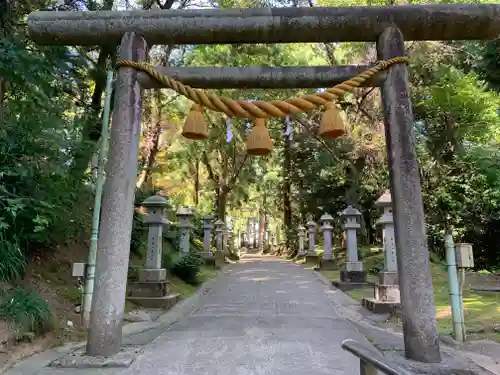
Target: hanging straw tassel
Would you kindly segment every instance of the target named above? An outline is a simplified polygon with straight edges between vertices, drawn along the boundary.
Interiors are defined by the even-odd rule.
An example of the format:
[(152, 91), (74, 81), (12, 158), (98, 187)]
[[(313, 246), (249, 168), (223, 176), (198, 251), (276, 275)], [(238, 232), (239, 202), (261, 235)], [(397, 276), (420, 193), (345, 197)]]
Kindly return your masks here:
[(318, 135), (325, 139), (334, 139), (343, 136), (345, 133), (345, 129), (344, 122), (342, 118), (341, 110), (336, 103), (327, 103), (325, 106), (325, 111), (321, 119), (320, 126), (319, 125)]
[(269, 132), (265, 125), (264, 118), (256, 118), (254, 121), (254, 125), (250, 133), (247, 138), (247, 154), (254, 156), (261, 156), (268, 155), (272, 150), (272, 141), (270, 137)]
[(205, 121), (203, 113), (203, 108), (197, 104), (193, 104), (189, 113), (186, 118), (182, 133), (182, 135), (186, 138), (194, 140), (204, 140), (208, 138), (208, 130)]

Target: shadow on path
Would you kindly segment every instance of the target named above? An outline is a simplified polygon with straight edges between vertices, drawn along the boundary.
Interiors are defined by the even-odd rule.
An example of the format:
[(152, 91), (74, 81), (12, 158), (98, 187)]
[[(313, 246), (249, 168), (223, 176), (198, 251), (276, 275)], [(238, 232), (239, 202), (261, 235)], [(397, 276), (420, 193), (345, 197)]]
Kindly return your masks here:
[(253, 254), (243, 254), (240, 263), (230, 265), (199, 300), (195, 309), (172, 326), (152, 343), (145, 352), (131, 367), (117, 372), (121, 374), (167, 375), (242, 374), (331, 375), (356, 373), (359, 369), (359, 363), (357, 359), (340, 348), (340, 342), (347, 337), (363, 342), (367, 341), (353, 325), (342, 317), (325, 293), (325, 287), (314, 274), (291, 262), (278, 258)]

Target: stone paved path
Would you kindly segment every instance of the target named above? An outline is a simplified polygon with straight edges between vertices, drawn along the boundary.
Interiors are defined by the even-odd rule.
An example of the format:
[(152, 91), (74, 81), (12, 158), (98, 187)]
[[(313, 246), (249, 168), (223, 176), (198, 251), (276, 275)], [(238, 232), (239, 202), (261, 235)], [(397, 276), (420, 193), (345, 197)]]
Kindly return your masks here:
[(121, 375), (203, 375), (207, 374), (228, 375), (266, 374), (281, 375), (343, 375), (359, 373), (359, 362), (355, 357), (340, 348), (340, 342), (347, 337), (362, 342), (366, 340), (351, 323), (341, 317), (326, 294), (325, 287), (311, 271), (305, 270), (300, 266), (277, 258), (246, 254), (239, 264), (230, 264), (223, 274), (200, 299), (196, 309), (173, 325), (170, 329), (154, 341), (145, 352), (130, 368), (116, 372)]

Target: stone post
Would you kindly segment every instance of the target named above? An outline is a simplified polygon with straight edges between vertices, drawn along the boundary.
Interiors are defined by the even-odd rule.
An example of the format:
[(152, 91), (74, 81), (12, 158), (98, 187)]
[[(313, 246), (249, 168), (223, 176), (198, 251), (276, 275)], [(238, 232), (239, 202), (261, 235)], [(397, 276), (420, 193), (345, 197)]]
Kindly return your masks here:
[[(432, 278), (427, 240), (418, 161), (416, 153), (413, 129), (414, 122), (409, 84), (407, 64), (395, 64), (387, 69), (387, 76), (381, 87), (385, 124), (386, 141), (392, 201), (394, 210), (395, 236), (396, 247), (400, 252), (397, 257), (399, 282), (400, 286), (405, 353), (408, 359), (424, 362), (441, 362)], [(390, 26), (382, 32), (377, 42), (377, 59), (382, 60), (405, 55), (404, 37), (398, 27)]]
[(306, 255), (306, 263), (317, 263), (318, 261), (318, 256), (316, 252), (315, 245), (316, 247), (316, 233), (317, 225), (312, 219), (308, 221), (306, 225), (308, 233), (308, 251)]
[[(137, 80), (138, 70), (122, 66), (117, 72), (115, 85), (114, 106), (110, 136), (109, 156), (106, 168), (106, 179), (103, 190), (100, 229), (96, 259), (95, 282), (86, 350), (88, 356), (110, 356), (119, 352), (122, 344), (122, 328), (125, 304), (132, 224), (133, 220), (135, 191), (138, 163), (139, 143), (141, 131), (142, 89)], [(118, 59), (123, 60), (144, 61), (147, 57), (147, 42), (140, 36), (131, 31), (122, 35)]]
[(205, 263), (210, 264), (214, 264), (215, 260), (214, 255), (211, 249), (212, 232), (214, 228), (213, 220), (213, 216), (207, 215), (202, 218), (203, 223), (204, 235), (203, 247), (204, 247), (203, 257), (205, 261)]
[(224, 222), (219, 219), (214, 224), (215, 228), (216, 240), (216, 262), (218, 265), (223, 264), (225, 260), (224, 247), (223, 238), (224, 226)]
[(382, 196), (375, 202), (375, 206), (383, 209), (383, 215), (377, 220), (376, 224), (382, 227), (383, 246), (384, 256), (384, 270), (379, 273), (379, 281), (374, 288), (374, 298), (367, 298), (363, 300), (363, 304), (370, 310), (376, 313), (389, 313), (394, 311), (399, 307), (400, 301), (400, 294), (398, 282), (397, 263), (396, 247), (395, 242), (391, 195), (389, 190), (386, 190)]
[[(341, 283), (357, 284), (366, 282), (366, 274), (363, 269), (363, 263), (359, 261), (357, 243), (357, 233), (361, 226), (359, 222), (362, 215), (357, 209), (349, 205), (341, 214), (343, 221), (346, 237), (346, 245), (347, 257), (346, 268), (342, 270), (340, 275), (341, 279)], [(350, 288), (346, 284), (345, 289)]]
[(146, 216), (144, 221), (148, 226), (148, 244), (146, 261), (144, 268), (139, 270), (138, 276), (138, 280), (129, 284), (127, 292), (127, 299), (137, 305), (148, 308), (168, 308), (174, 305), (179, 299), (179, 294), (169, 294), (168, 283), (166, 279), (166, 271), (162, 266), (162, 260), (163, 226), (169, 222), (165, 216), (165, 211), (168, 205), (167, 198), (156, 195), (146, 199), (142, 204), (147, 210), (148, 215)]
[(179, 222), (178, 227), (179, 225), (180, 234), (181, 238), (180, 243), (181, 250), (184, 255), (188, 255), (190, 248), (190, 233), (193, 227), (192, 223), (192, 219), (194, 215), (192, 209), (185, 207), (180, 207), (175, 215), (178, 217)]
[(306, 232), (305, 234), (306, 228), (302, 225), (301, 224), (298, 228), (298, 242), (299, 240), (298, 247), (298, 257), (303, 257), (306, 255), (305, 246), (305, 240)]
[(230, 227), (229, 225), (227, 229), (228, 233), (228, 253), (232, 253), (233, 252), (235, 247), (234, 244), (234, 235), (233, 226), (231, 225)]
[(235, 247), (239, 250), (241, 247), (241, 233), (239, 230), (236, 232), (235, 243)]
[(146, 208), (148, 214), (143, 221), (148, 225), (148, 243), (145, 267), (139, 270), (138, 279), (140, 282), (161, 281), (166, 280), (166, 270), (162, 266), (162, 246), (163, 240), (162, 236), (163, 230), (163, 226), (169, 222), (165, 217), (165, 210), (168, 206), (168, 202), (166, 198), (156, 195), (148, 198), (142, 202), (142, 206)]
[(227, 225), (225, 224), (224, 223), (223, 230), (223, 253), (226, 255), (230, 254), (229, 253), (229, 229)]
[(324, 245), (324, 249), (323, 256), (319, 264), (321, 269), (332, 270), (336, 268), (336, 263), (333, 257), (332, 241), (333, 223), (333, 217), (326, 213), (321, 216), (320, 221), (321, 225), (321, 229), (323, 233)]

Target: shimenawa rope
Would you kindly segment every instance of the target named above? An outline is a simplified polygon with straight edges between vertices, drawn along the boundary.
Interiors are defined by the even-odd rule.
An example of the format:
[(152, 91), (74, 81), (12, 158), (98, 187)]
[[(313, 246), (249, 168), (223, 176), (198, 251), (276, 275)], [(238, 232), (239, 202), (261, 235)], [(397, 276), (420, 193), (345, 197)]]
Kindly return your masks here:
[(195, 89), (173, 78), (158, 72), (155, 67), (147, 63), (128, 60), (122, 60), (117, 63), (117, 69), (121, 67), (130, 67), (146, 73), (154, 80), (186, 97), (195, 103), (215, 111), (224, 113), (229, 117), (252, 118), (259, 118), (282, 117), (302, 113), (327, 104), (343, 96), (348, 92), (352, 92), (356, 88), (379, 72), (397, 63), (409, 63), (409, 57), (395, 57), (378, 63), (372, 67), (352, 78), (316, 94), (294, 97), (283, 100), (261, 101), (236, 100), (223, 96), (219, 96), (214, 93), (200, 89)]

